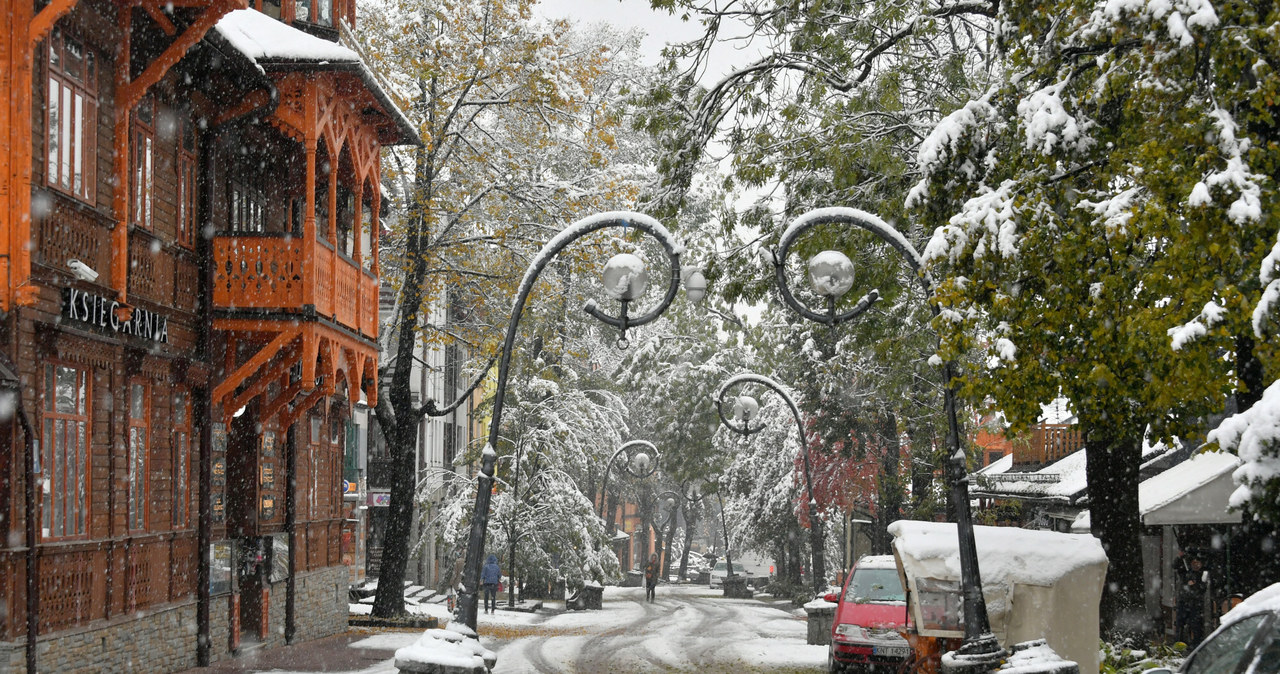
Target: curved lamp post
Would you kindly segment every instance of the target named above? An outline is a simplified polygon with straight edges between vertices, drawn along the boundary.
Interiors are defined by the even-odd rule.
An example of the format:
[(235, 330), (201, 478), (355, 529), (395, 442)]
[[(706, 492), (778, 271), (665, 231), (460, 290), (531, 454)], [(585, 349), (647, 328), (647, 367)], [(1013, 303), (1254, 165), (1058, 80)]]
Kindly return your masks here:
[(658, 318), (674, 299), (680, 286), (681, 274), (681, 256), (685, 250), (662, 224), (647, 215), (631, 212), (608, 212), (578, 220), (546, 243), (527, 269), (519, 287), (502, 348), (488, 441), (483, 451), (475, 504), (464, 565), (458, 615), (459, 621), (475, 630), (477, 620), (478, 587), (489, 513), (497, 446), (512, 352), (521, 314), (536, 281), (543, 270), (559, 252), (578, 239), (599, 230), (616, 227), (632, 227), (657, 239), (664, 248), (670, 264), (669, 287), (657, 307), (638, 317), (630, 317), (628, 311), (630, 302), (640, 297), (647, 282), (647, 273), (637, 257), (627, 254), (617, 255), (606, 263), (604, 273), (607, 293), (621, 302), (620, 314), (616, 317), (606, 314), (591, 300), (585, 305), (584, 311), (599, 320), (620, 330), (619, 345), (626, 345), (626, 329), (646, 324)]
[[(826, 298), (826, 314), (816, 313), (801, 303), (790, 293), (785, 272), (785, 261), (790, 248), (799, 236), (813, 227), (824, 224), (851, 225), (875, 234), (897, 251), (915, 273), (926, 293), (933, 295), (934, 283), (924, 270), (920, 255), (901, 233), (878, 217), (857, 209), (836, 207), (813, 210), (796, 218), (784, 232), (772, 257), (778, 289), (785, 303), (805, 318), (831, 326), (852, 320), (867, 310), (879, 297), (878, 290), (871, 290), (848, 311), (838, 314), (834, 310), (837, 299), (853, 287), (854, 268), (848, 257), (837, 251), (823, 251), (810, 260), (809, 273), (816, 292)], [(1004, 652), (991, 632), (988, 615), (982, 591), (969, 501), (964, 451), (960, 443), (954, 379), (954, 363), (949, 360), (943, 363), (944, 407), (948, 420), (949, 469), (951, 480), (951, 497), (956, 516), (962, 582), (965, 631), (964, 644), (957, 652), (960, 657), (952, 661), (960, 668), (971, 667), (980, 669), (998, 661)], [(938, 306), (929, 304), (935, 318), (939, 313)]]
[(752, 396), (740, 395), (733, 400), (733, 420), (727, 418), (724, 412), (726, 397), (730, 389), (743, 384), (759, 384), (778, 394), (787, 404), (797, 425), (806, 486), (809, 496), (808, 502), (810, 522), (811, 562), (812, 579), (815, 593), (821, 594), (825, 575), (822, 526), (812, 482), (811, 471), (805, 429), (798, 407), (788, 392), (776, 381), (766, 376), (750, 373), (734, 375), (722, 384), (717, 393), (717, 409), (723, 424), (732, 430), (746, 436), (760, 432), (765, 428), (764, 424), (753, 426), (752, 421), (758, 417), (759, 404)]
[[(614, 453), (608, 462), (602, 481), (600, 515), (603, 520), (605, 515), (607, 496), (607, 487), (610, 471), (620, 457), (626, 455), (622, 468), (627, 474), (637, 478), (644, 478), (650, 476), (656, 471), (660, 454), (653, 444), (644, 440), (633, 440), (625, 443)], [(612, 512), (607, 523), (611, 529), (612, 521)]]

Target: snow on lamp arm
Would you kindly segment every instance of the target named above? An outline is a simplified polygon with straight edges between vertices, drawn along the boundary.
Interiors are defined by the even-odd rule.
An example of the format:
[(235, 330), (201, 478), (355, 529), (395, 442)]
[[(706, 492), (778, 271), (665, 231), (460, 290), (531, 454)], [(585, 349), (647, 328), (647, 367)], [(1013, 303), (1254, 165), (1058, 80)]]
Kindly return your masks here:
[[(878, 290), (871, 290), (849, 311), (836, 315), (835, 304), (838, 297), (852, 288), (853, 265), (844, 254), (834, 251), (820, 252), (810, 263), (810, 276), (817, 292), (827, 298), (827, 315), (816, 313), (798, 301), (789, 290), (785, 268), (786, 257), (796, 239), (811, 228), (825, 224), (852, 225), (873, 233), (890, 245), (908, 264), (926, 293), (932, 295), (935, 288), (934, 281), (924, 269), (920, 254), (899, 231), (875, 215), (854, 208), (834, 207), (812, 210), (796, 218), (782, 234), (777, 250), (772, 255), (777, 285), (784, 302), (803, 317), (826, 325), (833, 326), (856, 318), (880, 298)], [(957, 667), (982, 667), (998, 661), (1005, 653), (991, 632), (988, 614), (982, 592), (968, 494), (965, 454), (960, 442), (953, 362), (948, 360), (942, 363), (944, 386), (944, 409), (948, 418), (948, 468), (951, 480), (951, 497), (956, 516), (962, 582), (965, 635), (964, 645), (956, 652), (960, 658), (949, 659)], [(930, 309), (936, 318), (940, 309), (930, 302)], [(944, 658), (944, 671), (949, 671), (948, 659)]]
[(825, 566), (821, 540), (821, 520), (813, 486), (805, 428), (801, 415), (793, 398), (780, 383), (766, 376), (752, 373), (742, 373), (734, 376), (722, 383), (716, 394), (717, 410), (724, 425), (731, 430), (746, 436), (758, 433), (767, 426), (762, 423), (756, 426), (751, 425), (752, 419), (758, 415), (758, 402), (750, 396), (740, 395), (733, 399), (734, 420), (729, 419), (724, 412), (726, 397), (731, 389), (744, 384), (756, 384), (764, 386), (777, 394), (787, 403), (797, 427), (804, 472), (805, 486), (809, 496), (807, 503), (809, 508), (813, 579), (815, 593), (821, 594)]
[(661, 223), (647, 215), (633, 212), (615, 211), (590, 216), (571, 224), (546, 243), (530, 264), (519, 286), (501, 352), (488, 441), (482, 454), (474, 509), (463, 570), (458, 615), (458, 621), (475, 630), (477, 619), (479, 580), (489, 515), (500, 426), (513, 347), (521, 315), (539, 275), (556, 255), (579, 238), (600, 230), (614, 227), (633, 228), (657, 239), (665, 251), (670, 263), (669, 287), (660, 303), (649, 312), (633, 318), (628, 315), (628, 303), (643, 292), (643, 288), (636, 289), (640, 277), (633, 261), (616, 257), (606, 265), (606, 282), (613, 281), (614, 285), (605, 289), (613, 295), (621, 288), (622, 309), (618, 317), (607, 315), (591, 300), (583, 310), (595, 318), (621, 330), (620, 345), (625, 345), (626, 329), (644, 325), (658, 318), (676, 297), (681, 281), (681, 256), (686, 250)]

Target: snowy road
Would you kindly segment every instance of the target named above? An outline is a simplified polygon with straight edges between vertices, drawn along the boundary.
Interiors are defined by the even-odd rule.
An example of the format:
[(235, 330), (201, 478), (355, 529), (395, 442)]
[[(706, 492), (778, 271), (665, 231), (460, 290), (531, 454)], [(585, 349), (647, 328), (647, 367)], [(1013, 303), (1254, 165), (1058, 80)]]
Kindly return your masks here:
[(826, 647), (805, 645), (806, 622), (784, 604), (773, 605), (751, 600), (726, 600), (717, 592), (698, 586), (660, 587), (656, 603), (644, 603), (642, 588), (606, 588), (603, 611), (527, 615), (506, 613), (480, 616), (481, 643), (499, 654), (495, 673), (643, 672), (659, 671), (738, 672), (825, 672)]

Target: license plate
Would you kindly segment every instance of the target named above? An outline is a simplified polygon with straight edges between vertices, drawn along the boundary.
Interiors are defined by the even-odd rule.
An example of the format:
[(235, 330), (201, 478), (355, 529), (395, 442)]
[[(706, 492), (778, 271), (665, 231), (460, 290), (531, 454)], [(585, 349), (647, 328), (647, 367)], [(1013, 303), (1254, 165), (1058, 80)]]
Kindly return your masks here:
[(908, 646), (885, 646), (877, 645), (873, 647), (873, 654), (877, 656), (892, 657), (898, 657), (905, 658), (908, 654)]

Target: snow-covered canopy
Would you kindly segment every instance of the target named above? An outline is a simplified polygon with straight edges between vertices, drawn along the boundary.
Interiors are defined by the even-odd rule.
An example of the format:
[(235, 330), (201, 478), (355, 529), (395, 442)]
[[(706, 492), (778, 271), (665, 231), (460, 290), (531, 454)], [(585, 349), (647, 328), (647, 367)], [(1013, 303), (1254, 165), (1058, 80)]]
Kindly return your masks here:
[[(974, 526), (979, 569), (992, 631), (1005, 645), (1044, 637), (1055, 651), (1080, 664), (1081, 671), (1093, 671), (1098, 667), (1099, 605), (1108, 562), (1100, 541), (1092, 536), (1008, 527)], [(900, 520), (889, 525), (894, 551), (910, 591), (910, 605), (919, 633), (926, 636), (958, 637), (963, 635), (959, 549), (956, 524)]]
[[(1230, 476), (1241, 463), (1239, 457), (1225, 452), (1207, 452), (1196, 455), (1164, 472), (1143, 481), (1139, 487), (1139, 509), (1143, 524), (1149, 526), (1166, 525), (1215, 524), (1238, 523), (1241, 519), (1240, 513), (1229, 511), (1228, 501), (1234, 487)], [(1091, 526), (1089, 510), (1080, 514), (1072, 525), (1073, 531), (1088, 532)]]
[(357, 63), (361, 61), (354, 51), (336, 43), (303, 32), (253, 9), (229, 11), (215, 26), (215, 30), (234, 47), (256, 63), (284, 61), (311, 61), (337, 63)]

